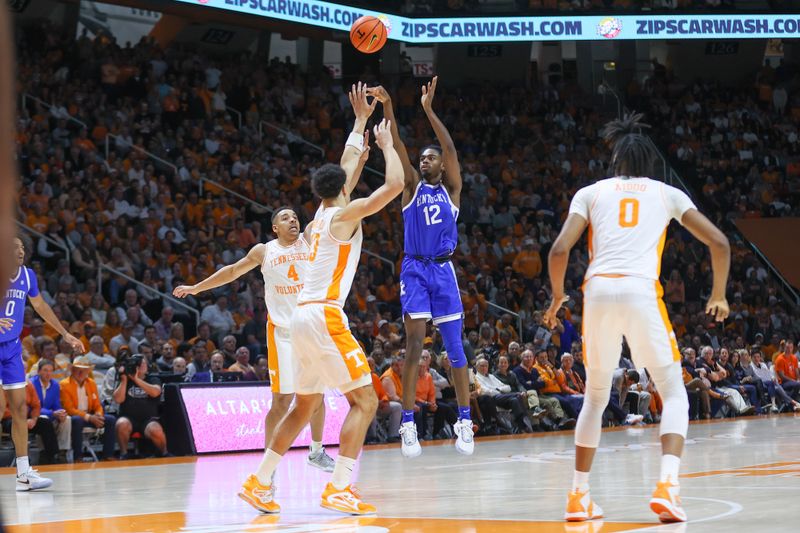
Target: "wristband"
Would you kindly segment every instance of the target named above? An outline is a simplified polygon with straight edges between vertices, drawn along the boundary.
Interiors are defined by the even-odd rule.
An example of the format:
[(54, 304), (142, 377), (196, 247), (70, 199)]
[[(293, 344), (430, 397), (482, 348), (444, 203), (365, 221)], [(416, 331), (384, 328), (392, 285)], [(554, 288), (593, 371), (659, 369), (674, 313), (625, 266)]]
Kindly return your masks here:
[(355, 132), (351, 132), (348, 137), (346, 144), (346, 146), (351, 146), (355, 148), (360, 152), (363, 152), (364, 149), (363, 144), (363, 136)]

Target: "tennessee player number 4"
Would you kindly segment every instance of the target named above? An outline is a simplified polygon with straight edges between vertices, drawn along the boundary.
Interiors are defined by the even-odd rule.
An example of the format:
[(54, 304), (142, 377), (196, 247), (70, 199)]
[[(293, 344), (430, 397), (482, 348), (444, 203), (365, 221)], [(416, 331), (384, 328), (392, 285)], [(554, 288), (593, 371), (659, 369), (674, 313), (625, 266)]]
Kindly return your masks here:
[(299, 282), (299, 275), (298, 275), (294, 265), (293, 263), (289, 268), (287, 275), (287, 277), (295, 282)]

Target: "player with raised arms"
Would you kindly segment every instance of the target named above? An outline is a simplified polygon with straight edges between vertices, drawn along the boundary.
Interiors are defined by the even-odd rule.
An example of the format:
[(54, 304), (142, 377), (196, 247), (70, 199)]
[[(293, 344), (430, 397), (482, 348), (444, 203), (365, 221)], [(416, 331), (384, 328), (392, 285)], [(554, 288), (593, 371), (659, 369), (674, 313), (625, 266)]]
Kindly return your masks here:
[(459, 410), (458, 419), (454, 427), (457, 438), (455, 446), (460, 453), (470, 455), (474, 449), (473, 430), (470, 411), (467, 362), (462, 343), (463, 307), (455, 271), (451, 259), (458, 243), (457, 226), (462, 180), (457, 153), (449, 132), (432, 108), (438, 77), (434, 78), (422, 88), (421, 104), (440, 144), (424, 147), (420, 155), (418, 172), (413, 166), (399, 134), (390, 97), (383, 87), (373, 88), (368, 92), (383, 103), (385, 116), (392, 122), (392, 135), (403, 165), (404, 175), (404, 188), (402, 201), (404, 226), (404, 256), (400, 273), (401, 303), (407, 342), (402, 384), (403, 408), (401, 430), (401, 451), (405, 457), (415, 457), (422, 454), (414, 421), (418, 367), (428, 319), (438, 327), (451, 365)]
[[(274, 211), (272, 217), (272, 228), (278, 239), (255, 245), (244, 258), (221, 269), (206, 279), (192, 286), (179, 286), (174, 291), (175, 296), (182, 298), (189, 294), (194, 295), (228, 284), (259, 266), (264, 279), (265, 297), (268, 312), (267, 334), (268, 362), (273, 402), (265, 421), (265, 450), (271, 440), (277, 424), (288, 412), (296, 391), (296, 375), (297, 355), (293, 352), (290, 334), (291, 317), (304, 284), (309, 251), (308, 243), (300, 232), (300, 224), (297, 214), (291, 207), (283, 206)], [(325, 414), (324, 401), (320, 403), (310, 420), (312, 435), (312, 442), (307, 463), (328, 472), (333, 472), (334, 461), (322, 448)], [(368, 104), (365, 84), (352, 85), (349, 97), (356, 117), (354, 131), (363, 132), (375, 106)], [(351, 158), (347, 187), (349, 191), (355, 188), (368, 152), (368, 146), (358, 158)], [(258, 508), (259, 502), (250, 493), (244, 492), (242, 498)], [(368, 133), (362, 139), (359, 133), (359, 144), (368, 142)]]
[(386, 164), (386, 181), (368, 197), (351, 201), (346, 169), (350, 161), (357, 158), (362, 148), (349, 139), (340, 166), (327, 164), (318, 169), (312, 177), (313, 191), (323, 200), (314, 219), (304, 231), (310, 247), (305, 283), (291, 321), (292, 346), (298, 361), (295, 404), (276, 429), (258, 471), (245, 481), (244, 490), (259, 498), (259, 511), (278, 513), (281, 507), (274, 501), (274, 489), (269, 483), (271, 476), (296, 437), (323, 399), (324, 388), (336, 388), (346, 396), (351, 407), (341, 428), (339, 453), (331, 480), (322, 492), (321, 505), (326, 508), (349, 514), (361, 515), (375, 513), (375, 507), (362, 501), (361, 496), (352, 484), (352, 474), (369, 426), (375, 416), (378, 400), (372, 384), (371, 371), (363, 351), (351, 332), (343, 308), (350, 291), (359, 261), (363, 236), (361, 225), (362, 219), (378, 212), (399, 195), (403, 187), (403, 174), (401, 162), (392, 144), (388, 121), (384, 120), (374, 128), (376, 143), (382, 150)]
[(0, 378), (5, 394), (0, 394), (0, 412), (4, 412), (6, 399), (12, 416), (12, 439), (14, 443), (17, 465), (16, 490), (21, 492), (47, 488), (52, 485), (52, 480), (40, 476), (36, 470), (30, 467), (28, 453), (28, 407), (26, 401), (26, 379), (20, 337), (23, 328), (25, 307), (29, 299), (34, 311), (38, 314), (70, 344), (76, 352), (82, 354), (84, 350), (83, 343), (67, 332), (54, 312), (40, 294), (36, 274), (24, 265), (25, 255), (25, 247), (21, 238), (17, 237), (12, 240), (17, 269), (14, 276), (10, 280), (0, 310)]
[(549, 268), (553, 301), (543, 318), (551, 329), (557, 324), (556, 314), (567, 298), (564, 291), (565, 274), (571, 250), (588, 226), (589, 265), (585, 274), (583, 318), (583, 351), (587, 374), (585, 398), (575, 432), (576, 455), (574, 477), (565, 515), (566, 521), (582, 521), (603, 517), (603, 511), (590, 497), (589, 474), (600, 439), (602, 416), (608, 402), (613, 373), (617, 366), (623, 335), (627, 340), (635, 363), (649, 372), (663, 400), (663, 411), (660, 426), (662, 453), (660, 478), (649, 505), (663, 522), (684, 522), (687, 518), (679, 497), (679, 466), (688, 427), (688, 398), (682, 379), (681, 356), (662, 296), (663, 290), (659, 281), (662, 253), (669, 223), (674, 219), (710, 248), (714, 285), (705, 311), (715, 320), (722, 321), (730, 314), (725, 294), (730, 262), (730, 247), (724, 234), (699, 212), (686, 194), (675, 188), (647, 177), (653, 174), (656, 157), (651, 141), (642, 132), (641, 115), (633, 114), (607, 124), (602, 133), (612, 148), (611, 170), (614, 176), (580, 189), (573, 198), (567, 219), (549, 254)]

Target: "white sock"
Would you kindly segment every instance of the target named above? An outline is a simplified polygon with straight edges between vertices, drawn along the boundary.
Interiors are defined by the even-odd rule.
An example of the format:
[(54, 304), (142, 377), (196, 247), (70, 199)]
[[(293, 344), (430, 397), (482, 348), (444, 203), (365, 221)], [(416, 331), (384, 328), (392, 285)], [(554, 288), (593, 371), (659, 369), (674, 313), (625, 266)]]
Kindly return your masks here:
[(30, 468), (29, 460), (29, 456), (23, 456), (21, 457), (17, 457), (17, 463), (16, 461), (17, 471), (17, 475), (20, 476), (27, 473)]
[(276, 469), (282, 458), (283, 457), (270, 449), (267, 449), (264, 454), (257, 470), (256, 475), (261, 484), (269, 486), (272, 482), (272, 477)]
[(575, 492), (579, 490), (584, 493), (589, 487), (589, 472), (583, 472), (576, 470), (574, 471), (573, 480), (572, 491)]
[(660, 482), (671, 481), (673, 485), (678, 485), (678, 478), (681, 458), (673, 455), (666, 454), (662, 455), (660, 477)]
[(331, 480), (331, 484), (338, 490), (342, 490), (351, 484), (352, 475), (356, 460), (339, 455), (337, 458)]
[(322, 449), (322, 442), (312, 441), (310, 448), (310, 455), (317, 455)]

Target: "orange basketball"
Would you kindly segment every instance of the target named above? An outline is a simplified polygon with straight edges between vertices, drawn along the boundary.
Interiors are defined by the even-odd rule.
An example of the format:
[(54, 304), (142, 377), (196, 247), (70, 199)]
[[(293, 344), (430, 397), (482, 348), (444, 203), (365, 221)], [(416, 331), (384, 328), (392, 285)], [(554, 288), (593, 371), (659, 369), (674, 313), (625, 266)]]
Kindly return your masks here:
[(382, 21), (373, 16), (365, 15), (356, 20), (351, 27), (350, 36), (351, 42), (356, 49), (363, 53), (371, 54), (379, 51), (386, 43), (388, 36), (387, 28)]

